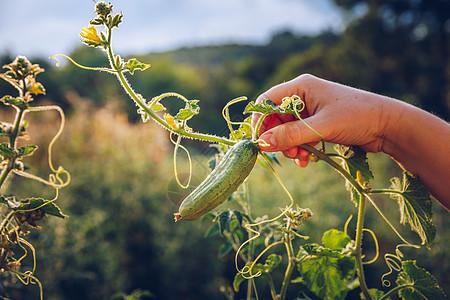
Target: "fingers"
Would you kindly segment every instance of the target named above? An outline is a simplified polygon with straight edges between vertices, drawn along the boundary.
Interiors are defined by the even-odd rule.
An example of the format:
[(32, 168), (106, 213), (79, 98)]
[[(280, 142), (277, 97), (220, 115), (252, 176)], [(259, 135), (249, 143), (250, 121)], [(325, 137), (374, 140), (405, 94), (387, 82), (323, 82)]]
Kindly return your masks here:
[[(304, 143), (317, 143), (322, 139), (300, 120), (297, 120), (281, 124), (266, 131), (259, 138), (260, 142), (259, 143), (261, 150), (273, 152), (276, 151), (284, 151), (289, 156), (298, 158), (298, 150), (294, 150), (291, 148), (295, 148)], [(325, 133), (320, 130), (326, 131), (320, 124), (321, 123), (315, 115), (304, 120), (308, 125), (323, 135)]]
[(272, 114), (267, 116), (266, 116), (264, 120), (263, 120), (258, 134), (260, 135), (266, 131), (277, 126), (287, 122), (290, 122), (296, 119), (295, 118), (294, 116), (290, 114), (284, 115), (276, 114)]
[[(283, 151), (282, 150), (283, 155), (287, 157), (292, 159), (294, 163), (301, 167), (306, 167), (308, 164), (310, 160), (310, 152), (300, 147), (294, 147), (287, 150)], [(318, 143), (311, 143), (311, 146), (314, 146)]]

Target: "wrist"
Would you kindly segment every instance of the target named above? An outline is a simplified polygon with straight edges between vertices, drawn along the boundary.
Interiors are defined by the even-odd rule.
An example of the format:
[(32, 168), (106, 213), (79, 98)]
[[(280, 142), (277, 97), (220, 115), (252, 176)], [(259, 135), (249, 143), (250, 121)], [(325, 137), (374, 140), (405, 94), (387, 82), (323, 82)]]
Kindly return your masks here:
[(381, 142), (381, 151), (395, 158), (396, 158), (401, 149), (404, 144), (405, 133), (408, 132), (404, 129), (409, 127), (409, 118), (407, 111), (410, 109), (409, 105), (398, 100), (387, 98), (389, 99), (383, 99), (382, 111), (382, 115), (380, 123), (382, 144)]

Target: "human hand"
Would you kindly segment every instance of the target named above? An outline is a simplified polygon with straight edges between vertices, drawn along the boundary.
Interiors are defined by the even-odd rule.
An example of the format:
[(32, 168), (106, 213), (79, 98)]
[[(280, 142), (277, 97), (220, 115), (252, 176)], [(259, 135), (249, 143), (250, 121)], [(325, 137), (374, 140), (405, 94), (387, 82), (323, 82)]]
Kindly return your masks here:
[[(257, 102), (268, 99), (279, 105), (284, 97), (289, 97), (297, 94), (305, 103), (306, 107), (301, 113), (302, 120), (323, 136), (325, 141), (339, 144), (359, 146), (364, 150), (370, 152), (377, 152), (381, 151), (386, 123), (383, 113), (383, 107), (389, 98), (346, 86), (328, 81), (306, 74), (272, 88), (258, 97)], [(321, 141), (321, 137), (315, 133), (293, 115), (271, 114), (264, 119), (259, 131), (259, 145), (261, 150), (270, 152), (281, 151), (287, 157), (293, 159), (295, 163), (302, 167), (307, 166), (310, 152), (298, 146), (305, 143), (314, 145)], [(261, 114), (253, 113), (252, 124), (254, 128)]]

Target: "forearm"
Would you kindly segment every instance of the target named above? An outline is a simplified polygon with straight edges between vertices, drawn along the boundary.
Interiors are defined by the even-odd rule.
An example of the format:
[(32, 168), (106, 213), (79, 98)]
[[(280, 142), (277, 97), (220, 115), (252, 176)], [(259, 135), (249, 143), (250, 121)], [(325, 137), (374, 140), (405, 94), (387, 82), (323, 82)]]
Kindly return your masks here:
[(450, 124), (429, 113), (410, 105), (396, 100), (386, 102), (384, 115), (386, 122), (386, 128), (382, 150), (393, 157), (404, 169), (417, 176), (432, 195), (437, 200), (448, 209), (450, 208)]

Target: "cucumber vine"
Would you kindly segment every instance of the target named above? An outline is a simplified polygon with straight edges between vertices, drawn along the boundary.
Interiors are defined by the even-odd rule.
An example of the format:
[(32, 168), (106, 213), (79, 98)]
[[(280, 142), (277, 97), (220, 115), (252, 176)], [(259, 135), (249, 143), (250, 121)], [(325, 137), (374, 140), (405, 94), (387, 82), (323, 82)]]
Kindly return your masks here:
[[(370, 182), (373, 178), (365, 152), (358, 148), (336, 145), (333, 152), (326, 152), (324, 138), (312, 128), (308, 128), (323, 139), (321, 150), (306, 144), (300, 146), (311, 153), (311, 160), (325, 162), (343, 176), (352, 200), (358, 209), (354, 241), (347, 232), (348, 220), (343, 231), (332, 229), (323, 234), (322, 244), (306, 243), (295, 250), (292, 242), (294, 238), (309, 239), (300, 230), (302, 223), (312, 217), (312, 213), (308, 208), (294, 207), (294, 200), (276, 172), (273, 163), (278, 161), (273, 155), (260, 152), (260, 162), (273, 172), (290, 199), (288, 206), (276, 217), (252, 217), (250, 197), (246, 180), (232, 198), (241, 205), (242, 210), (221, 210), (205, 215), (214, 222), (207, 232), (207, 236), (222, 235), (226, 241), (219, 251), (224, 255), (234, 250), (237, 273), (233, 283), (235, 291), (239, 290), (242, 283), (247, 281), (247, 299), (259, 298), (256, 282), (260, 278), (267, 279), (272, 299), (286, 299), (288, 284), (301, 282), (310, 292), (323, 299), (344, 299), (350, 290), (359, 288), (363, 299), (387, 299), (396, 293), (403, 299), (445, 299), (445, 294), (433, 276), (410, 260), (404, 260), (399, 247), (430, 247), (436, 231), (431, 218), (431, 197), (416, 177), (405, 172), (402, 179), (394, 178), (390, 188), (381, 190), (372, 189)], [(222, 111), (230, 132), (229, 138), (198, 132), (188, 126), (188, 121), (200, 113), (199, 100), (189, 100), (175, 92), (161, 94), (148, 101), (140, 94), (135, 92), (126, 78), (126, 74), (146, 70), (151, 66), (133, 58), (126, 61), (114, 53), (111, 45), (113, 29), (123, 21), (123, 13), (113, 15), (113, 5), (102, 1), (96, 3), (95, 10), (96, 17), (91, 20), (89, 26), (81, 30), (82, 42), (88, 46), (103, 49), (109, 62), (109, 68), (100, 68), (81, 65), (65, 55), (59, 54), (52, 58), (64, 57), (82, 69), (111, 73), (116, 76), (123, 88), (136, 105), (144, 123), (150, 118), (170, 132), (171, 141), (175, 144), (174, 167), (176, 173), (176, 152), (180, 148), (187, 152), (181, 145), (182, 138), (197, 139), (220, 145), (216, 160), (239, 140), (251, 138), (255, 141), (263, 118), (271, 114), (292, 114), (301, 120), (300, 112), (305, 108), (305, 103), (296, 94), (286, 98), (277, 106), (268, 99), (258, 103), (250, 101), (244, 110), (244, 114), (260, 113), (261, 117), (252, 134), (249, 116), (244, 122), (231, 122), (228, 108), (239, 101), (247, 101), (246, 97), (239, 97), (227, 103)], [(398, 272), (396, 286), (387, 293), (367, 286), (363, 266), (378, 259), (378, 243), (374, 232), (363, 225), (367, 202), (371, 204), (402, 242), (397, 248), (395, 254), (385, 254), (385, 260), (389, 270), (382, 278), (382, 285), (387, 286), (391, 284), (385, 277), (394, 271)], [(401, 223), (408, 223), (421, 239), (421, 245), (409, 242), (400, 234), (372, 199), (373, 194), (384, 194), (396, 199), (400, 207)], [(369, 232), (375, 240), (377, 255), (369, 261), (363, 262), (362, 244), (363, 232)], [(278, 291), (271, 275), (281, 265), (282, 255), (272, 252), (284, 245), (287, 262), (284, 278)], [(178, 98), (186, 105), (174, 116), (167, 113), (162, 101), (167, 98)], [(105, 30), (98, 33), (96, 26), (103, 26)]]
[[(68, 217), (61, 212), (55, 202), (58, 198), (60, 189), (68, 185), (70, 181), (70, 174), (61, 166), (55, 168), (52, 161), (52, 150), (54, 144), (63, 131), (65, 120), (64, 111), (58, 106), (53, 105), (43, 106), (29, 106), (34, 99), (34, 95), (45, 94), (45, 89), (43, 85), (36, 81), (36, 76), (45, 71), (37, 64), (33, 64), (25, 57), (19, 56), (11, 63), (2, 67), (8, 71), (0, 74), (0, 78), (6, 81), (18, 90), (19, 96), (6, 95), (1, 98), (0, 103), (15, 108), (15, 117), (13, 123), (1, 121), (0, 130), (0, 138), (8, 140), (0, 143), (0, 186), (1, 190), (0, 199), (2, 214), (2, 221), (0, 225), (0, 270), (4, 276), (9, 273), (14, 275), (24, 284), (38, 284), (40, 291), (40, 298), (43, 299), (43, 290), (40, 282), (34, 274), (36, 269), (36, 259), (35, 250), (32, 244), (26, 240), (23, 236), (29, 233), (31, 229), (39, 229), (37, 222), (47, 215), (51, 215), (61, 218)], [(27, 130), (28, 122), (24, 120), (26, 113), (54, 110), (58, 112), (61, 118), (59, 129), (48, 145), (48, 164), (51, 171), (48, 179), (41, 178), (29, 172), (25, 166), (24, 159), (34, 153), (37, 149), (37, 145), (29, 145), (19, 146), (18, 140), (29, 138)], [(8, 181), (12, 176), (12, 174), (32, 179), (51, 187), (55, 190), (55, 197), (49, 200), (39, 197), (34, 197), (18, 200), (14, 194), (9, 194)], [(28, 256), (30, 250), (31, 251), (33, 263), (31, 270), (21, 271), (21, 265), (24, 258)], [(22, 256), (18, 257), (17, 253), (23, 252)]]

